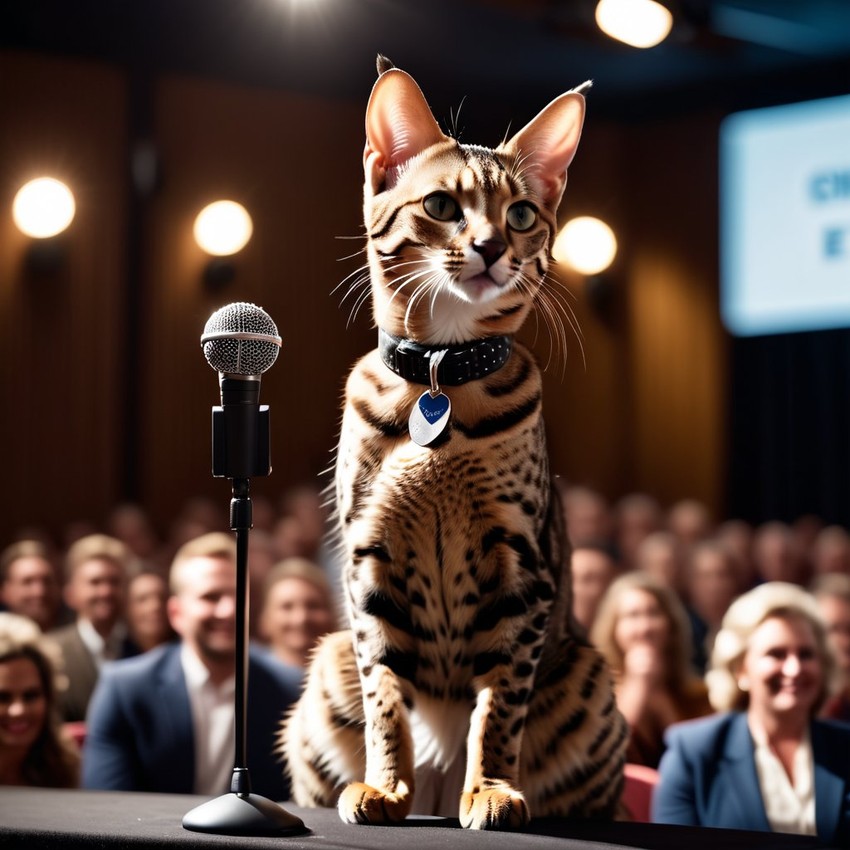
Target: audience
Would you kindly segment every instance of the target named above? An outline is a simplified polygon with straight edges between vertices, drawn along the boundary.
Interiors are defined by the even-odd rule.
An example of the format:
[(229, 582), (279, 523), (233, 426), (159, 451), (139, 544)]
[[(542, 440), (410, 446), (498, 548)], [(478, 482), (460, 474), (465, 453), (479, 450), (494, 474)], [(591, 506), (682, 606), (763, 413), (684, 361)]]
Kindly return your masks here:
[(571, 566), (573, 613), (576, 620), (589, 632), (595, 620), (599, 605), (606, 591), (619, 572), (618, 563), (611, 546), (604, 544), (594, 544), (589, 542), (578, 546), (572, 551)]
[(613, 582), (601, 603), (591, 635), (591, 641), (599, 648), (611, 667), (614, 678), (617, 704), (629, 725), (632, 734), (626, 758), (630, 762), (656, 768), (663, 751), (663, 732), (674, 722), (707, 714), (711, 711), (704, 684), (690, 666), (691, 637), (687, 615), (675, 592), (652, 577), (637, 570), (622, 576)]
[(758, 579), (765, 582), (779, 581), (800, 584), (804, 584), (807, 578), (806, 561), (795, 540), (794, 534), (790, 526), (782, 522), (772, 521), (759, 526), (756, 530), (753, 542), (753, 558)]
[(66, 581), (64, 589), (65, 601), (76, 617), (74, 622), (49, 634), (63, 654), (63, 667), (70, 683), (60, 699), (65, 721), (85, 721), (87, 706), (104, 661), (135, 655), (139, 651), (129, 638), (124, 615), (126, 582), (133, 564), (131, 553), (123, 543), (107, 535), (95, 534), (78, 539), (70, 548), (66, 556)]
[(714, 536), (715, 540), (723, 545), (735, 560), (739, 592), (743, 593), (757, 584), (758, 579), (753, 558), (753, 550), (754, 529), (750, 524), (742, 520), (732, 519), (721, 523), (718, 527)]
[(29, 618), (6, 612), (0, 614), (0, 785), (14, 785), (68, 788), (78, 786), (79, 752), (75, 744), (63, 735), (57, 704), (57, 683), (56, 648), (44, 639), (38, 626)]
[(645, 493), (633, 493), (624, 497), (616, 504), (615, 511), (616, 540), (621, 564), (627, 569), (634, 569), (637, 549), (645, 538), (664, 528), (664, 514), (657, 500)]
[[(629, 759), (655, 766), (664, 750), (663, 731), (678, 720), (710, 712), (702, 673), (715, 634), (735, 597), (763, 582), (782, 580), (801, 585), (814, 575), (812, 589), (839, 662), (840, 688), (821, 708), (822, 717), (850, 719), (850, 534), (843, 528), (806, 515), (791, 523), (771, 522), (758, 527), (734, 518), (714, 526), (707, 507), (689, 498), (665, 510), (649, 493), (632, 493), (611, 504), (598, 490), (559, 482), (573, 550), (573, 614), (607, 656), (615, 673), (618, 702), (633, 728)], [(200, 686), (186, 684), (185, 655), (209, 660), (204, 649), (219, 640), (236, 645), (227, 617), (201, 615), (194, 581), (168, 590), (168, 562), (181, 546), (193, 547), (198, 538), (233, 544), (225, 508), (216, 500), (188, 499), (163, 542), (142, 506), (122, 503), (109, 513), (101, 529), (91, 522), (68, 522), (62, 532), (66, 566), (65, 605), (52, 542), (47, 532), (23, 534), (0, 555), (0, 607), (27, 617), (62, 644), (68, 688), (51, 694), (68, 719), (82, 720), (101, 665), (105, 665), (92, 754), (86, 772), (90, 785), (117, 751), (116, 770), (103, 776), (106, 787), (161, 788), (147, 773), (160, 767), (147, 745), (132, 742), (158, 710), (177, 714), (187, 739), (182, 746), (184, 769), (176, 770), (181, 791), (197, 790), (192, 752)], [(319, 635), (336, 627), (333, 601), (339, 593), (339, 571), (321, 491), (312, 483), (287, 490), (281, 499), (256, 498), (249, 554), (251, 637), (267, 645), (251, 649), (251, 667), (269, 663), (285, 681), (259, 673), (270, 689), (287, 693), (275, 698), (276, 719), (297, 691), (304, 666)], [(217, 664), (190, 660), (187, 667), (206, 680), (207, 697), (223, 706), (232, 692), (231, 672), (219, 680)], [(175, 705), (154, 707), (140, 697), (166, 671), (181, 693)], [(224, 720), (214, 721), (219, 733), (217, 778), (209, 781), (210, 790), (232, 766)], [(147, 654), (132, 662), (111, 661), (140, 651)], [(127, 681), (132, 682), (127, 699), (118, 697)], [(274, 767), (275, 782), (281, 781), (280, 767)], [(221, 562), (199, 554), (194, 560)]]
[(694, 499), (684, 499), (675, 503), (667, 513), (667, 527), (677, 540), (682, 548), (686, 549), (709, 537), (713, 530), (713, 521), (707, 507), (699, 501)]
[(634, 568), (651, 577), (660, 584), (670, 588), (682, 598), (684, 597), (684, 578), (683, 549), (681, 543), (673, 533), (666, 531), (659, 531), (648, 535), (638, 546), (635, 554)]
[(812, 573), (817, 576), (833, 573), (850, 575), (850, 535), (843, 527), (836, 525), (831, 525), (820, 530), (814, 540), (810, 549)]
[(576, 485), (562, 487), (561, 495), (568, 536), (574, 547), (588, 542), (611, 541), (614, 535), (612, 515), (607, 501), (601, 494), (587, 487)]
[[(83, 784), (85, 788), (218, 795), (229, 790), (235, 750), (236, 544), (233, 535), (214, 531), (188, 542), (176, 552), (171, 568), (168, 616), (181, 641), (166, 644), (138, 657), (106, 665), (91, 701), (83, 763)], [(253, 791), (276, 801), (288, 798), (288, 783), (273, 751), (280, 719), (299, 694), (300, 677), (255, 648), (249, 648), (247, 756)]]
[(304, 558), (288, 558), (273, 568), (267, 577), (264, 590), (264, 601), (259, 624), (260, 635), (268, 644), (271, 651), (281, 662), (300, 671), (306, 666), (310, 653), (323, 635), (337, 628), (330, 582), (322, 569), (314, 563)]
[(728, 610), (714, 646), (708, 678), (712, 705), (721, 714), (672, 727), (667, 734), (667, 748), (660, 765), (660, 780), (653, 798), (653, 818), (656, 822), (816, 835), (821, 842), (846, 847), (850, 841), (850, 775), (848, 769), (850, 726), (815, 718), (826, 695), (833, 661), (817, 607), (810, 594), (796, 585), (771, 581), (741, 596)]
[(158, 569), (150, 567), (143, 567), (130, 578), (127, 586), (126, 621), (130, 640), (141, 652), (145, 652), (163, 643), (173, 640), (176, 636), (169, 622), (167, 613), (168, 581)]
[(811, 587), (834, 652), (838, 671), (838, 680), (836, 692), (827, 702), (822, 712), (823, 716), (850, 723), (850, 575), (838, 574), (826, 574), (817, 578)]
[(685, 596), (688, 600), (687, 609), (690, 617), (694, 646), (692, 659), (695, 668), (701, 673), (705, 671), (711, 647), (725, 612), (739, 594), (739, 584), (735, 569), (735, 561), (723, 544), (712, 539), (699, 542), (690, 550), (686, 570)]
[(50, 549), (43, 542), (29, 539), (10, 544), (0, 555), (0, 601), (6, 610), (31, 618), (44, 633), (59, 625), (64, 613), (62, 604), (60, 582)]

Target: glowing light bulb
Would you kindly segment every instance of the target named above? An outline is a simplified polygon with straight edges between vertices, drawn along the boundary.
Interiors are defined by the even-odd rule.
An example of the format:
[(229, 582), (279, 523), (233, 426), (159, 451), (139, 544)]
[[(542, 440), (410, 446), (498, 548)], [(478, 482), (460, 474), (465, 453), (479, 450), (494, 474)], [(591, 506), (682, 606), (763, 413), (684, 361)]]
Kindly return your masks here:
[(665, 39), (672, 29), (673, 18), (671, 12), (665, 7), (653, 0), (599, 0), (595, 13), (596, 22), (600, 29), (613, 38), (635, 47), (642, 48), (653, 47)]
[(241, 204), (228, 200), (221, 200), (210, 204), (202, 210), (195, 219), (193, 231), (196, 242), (206, 252), (215, 256), (229, 256), (243, 249), (250, 239), (253, 231), (252, 219), (247, 211)]
[(57, 235), (65, 230), (73, 220), (75, 213), (75, 200), (71, 191), (62, 181), (49, 177), (42, 177), (30, 181), (20, 188), (13, 201), (12, 214), (16, 225), (22, 233), (33, 238), (43, 239)]
[(605, 222), (590, 216), (573, 218), (562, 228), (555, 241), (553, 252), (556, 259), (565, 263), (580, 273), (587, 275), (597, 274), (608, 268), (616, 255), (617, 247), (616, 238), (612, 230)]

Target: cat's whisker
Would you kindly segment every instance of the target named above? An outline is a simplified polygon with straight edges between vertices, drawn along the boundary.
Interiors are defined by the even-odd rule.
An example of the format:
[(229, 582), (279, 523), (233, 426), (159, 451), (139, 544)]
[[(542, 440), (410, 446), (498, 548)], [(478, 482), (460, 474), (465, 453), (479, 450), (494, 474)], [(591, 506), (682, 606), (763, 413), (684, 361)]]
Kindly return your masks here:
[(429, 291), (435, 288), (435, 283), (439, 282), (440, 272), (433, 272), (419, 284), (417, 286), (410, 298), (405, 312), (404, 323), (405, 328), (409, 333), (410, 325), (410, 316), (418, 301), (426, 297)]
[(568, 344), (566, 327), (564, 321), (568, 324), (578, 342), (584, 368), (586, 368), (586, 357), (583, 342), (583, 334), (578, 319), (568, 297), (571, 293), (549, 274), (548, 274), (542, 279), (538, 302), (541, 314), (552, 332), (552, 323), (557, 323), (560, 329), (559, 335), (564, 354), (563, 361), (568, 355)]
[(370, 298), (371, 292), (371, 288), (366, 288), (360, 294), (353, 305), (348, 318), (346, 325), (347, 328), (355, 321), (360, 309)]
[(370, 270), (367, 263), (354, 270), (345, 277), (331, 290), (331, 294), (335, 294), (338, 290), (352, 280), (351, 286), (342, 299), (343, 302), (349, 293), (355, 288), (370, 280)]

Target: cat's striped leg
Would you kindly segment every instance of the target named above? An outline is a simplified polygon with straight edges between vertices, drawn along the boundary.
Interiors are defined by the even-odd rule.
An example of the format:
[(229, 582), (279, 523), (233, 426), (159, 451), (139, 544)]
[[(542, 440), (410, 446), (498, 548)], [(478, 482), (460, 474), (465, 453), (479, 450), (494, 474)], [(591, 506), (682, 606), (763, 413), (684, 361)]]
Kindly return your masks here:
[(365, 782), (356, 782), (348, 785), (339, 798), (338, 809), (341, 818), (348, 823), (381, 824), (403, 820), (410, 812), (414, 790), (414, 754), (408, 713), (401, 680), (386, 664), (374, 664), (361, 669), (361, 679), (364, 697), (366, 760)]
[(467, 772), (460, 804), (460, 818), (462, 826), (475, 829), (518, 829), (529, 822), (530, 814), (525, 798), (518, 789), (520, 754), (526, 710), (526, 695), (521, 691), (513, 691), (497, 684), (479, 691), (475, 708), (471, 717), (467, 748)]

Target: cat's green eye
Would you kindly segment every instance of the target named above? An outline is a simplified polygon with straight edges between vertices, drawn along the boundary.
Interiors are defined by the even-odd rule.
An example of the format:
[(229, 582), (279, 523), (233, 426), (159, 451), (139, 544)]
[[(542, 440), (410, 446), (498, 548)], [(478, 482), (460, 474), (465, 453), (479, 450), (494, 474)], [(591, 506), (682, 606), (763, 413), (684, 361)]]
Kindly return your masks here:
[(522, 201), (514, 204), (509, 207), (506, 217), (508, 225), (514, 230), (522, 232), (531, 229), (537, 221), (537, 210), (532, 204)]
[(444, 192), (436, 192), (429, 195), (424, 199), (423, 204), (425, 210), (431, 217), (440, 221), (450, 221), (458, 218), (459, 208), (457, 202), (448, 194)]

